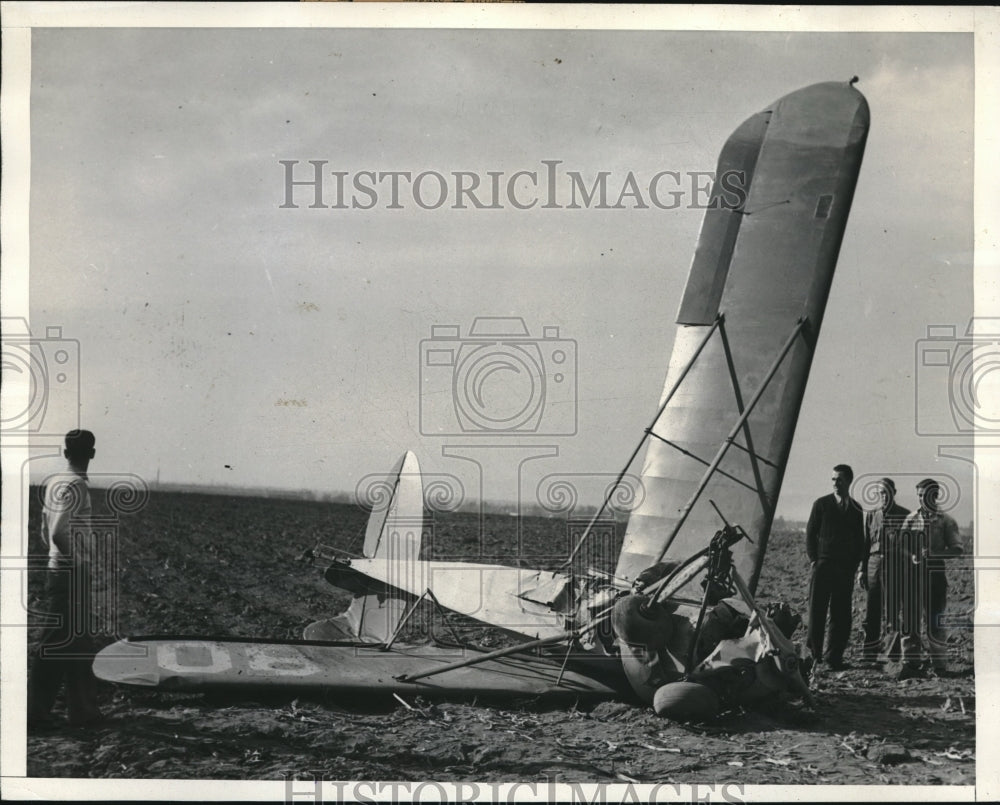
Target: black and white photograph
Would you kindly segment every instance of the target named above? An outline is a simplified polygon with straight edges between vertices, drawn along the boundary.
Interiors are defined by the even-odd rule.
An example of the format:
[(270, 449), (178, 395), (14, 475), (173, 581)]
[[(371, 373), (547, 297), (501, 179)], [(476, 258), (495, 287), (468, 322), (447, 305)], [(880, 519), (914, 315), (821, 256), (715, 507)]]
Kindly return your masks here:
[(1000, 546), (991, 531), (1000, 513), (1000, 305), (997, 294), (997, 13), (995, 9), (593, 6), (297, 3), (3, 3), (2, 398), (3, 544), (0, 772), (9, 799), (588, 802), (989, 799), (1000, 795), (996, 735)]

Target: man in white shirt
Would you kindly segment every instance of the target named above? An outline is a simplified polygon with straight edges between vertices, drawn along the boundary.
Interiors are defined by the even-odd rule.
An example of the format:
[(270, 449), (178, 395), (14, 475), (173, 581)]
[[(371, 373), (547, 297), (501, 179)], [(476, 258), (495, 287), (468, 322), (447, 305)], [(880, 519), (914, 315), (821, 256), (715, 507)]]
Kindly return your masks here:
[(87, 535), (86, 523), (92, 512), (86, 472), (95, 452), (94, 434), (85, 430), (73, 430), (66, 434), (64, 455), (68, 463), (67, 471), (48, 479), (42, 512), (42, 537), (48, 548), (49, 557), (46, 584), (47, 604), (44, 614), (54, 622), (45, 629), (37, 650), (33, 653), (29, 678), (28, 718), (30, 729), (45, 726), (54, 702), (64, 681), (69, 722), (73, 726), (88, 726), (99, 722), (103, 717), (97, 705), (96, 680), (92, 671), (95, 625), (92, 621), (91, 596), (92, 567), (86, 544), (73, 535)]
[[(859, 576), (860, 585), (866, 592), (864, 658), (876, 661), (881, 647), (883, 617), (890, 633), (900, 629), (900, 611), (902, 592), (902, 580), (908, 568), (902, 564), (899, 537), (902, 523), (910, 512), (895, 502), (896, 488), (891, 478), (881, 478), (878, 483), (880, 506), (865, 512), (865, 549)], [(909, 556), (904, 558), (909, 564)]]
[(911, 584), (904, 594), (904, 598), (909, 598), (909, 605), (904, 607), (910, 616), (905, 624), (901, 647), (904, 664), (904, 675), (911, 675), (919, 665), (920, 649), (920, 616), (922, 611), (926, 619), (930, 659), (935, 670), (944, 670), (946, 666), (947, 644), (947, 632), (941, 622), (946, 607), (947, 585), (944, 560), (948, 557), (963, 554), (963, 548), (958, 526), (953, 518), (938, 509), (940, 486), (934, 479), (926, 478), (916, 484), (919, 508), (907, 516), (902, 525), (902, 532), (909, 535), (913, 560), (920, 565), (920, 581), (915, 590)]

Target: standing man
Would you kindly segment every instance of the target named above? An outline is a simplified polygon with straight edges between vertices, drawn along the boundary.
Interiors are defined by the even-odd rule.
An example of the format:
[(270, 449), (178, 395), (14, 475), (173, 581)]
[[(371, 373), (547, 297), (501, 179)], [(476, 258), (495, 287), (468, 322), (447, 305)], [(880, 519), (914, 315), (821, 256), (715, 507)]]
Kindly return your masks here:
[[(811, 564), (808, 645), (816, 662), (822, 658), (834, 671), (845, 667), (843, 655), (850, 636), (854, 577), (864, 552), (864, 521), (861, 506), (847, 494), (853, 478), (853, 469), (844, 463), (833, 467), (833, 494), (819, 498), (814, 502), (806, 529), (807, 554)], [(824, 654), (824, 641), (828, 612), (830, 623), (829, 643)]]
[(894, 482), (889, 478), (883, 478), (878, 481), (879, 507), (865, 512), (865, 534), (864, 551), (859, 577), (860, 586), (866, 591), (866, 612), (865, 616), (863, 658), (867, 660), (877, 660), (880, 647), (883, 613), (889, 631), (899, 631), (899, 613), (902, 595), (899, 567), (899, 536), (904, 519), (910, 511), (895, 503), (896, 489)]
[(934, 479), (925, 478), (916, 485), (919, 508), (904, 519), (903, 532), (908, 534), (913, 546), (914, 561), (919, 563), (919, 584), (910, 586), (907, 592), (917, 599), (906, 608), (914, 613), (903, 634), (902, 649), (904, 665), (903, 673), (911, 674), (919, 666), (920, 644), (920, 613), (922, 609), (926, 618), (929, 652), (932, 665), (938, 672), (946, 668), (947, 642), (947, 631), (941, 622), (946, 607), (947, 585), (945, 561), (948, 557), (963, 554), (963, 547), (957, 523), (953, 518), (939, 510), (940, 486)]
[(46, 576), (47, 614), (54, 622), (44, 630), (39, 648), (33, 653), (29, 680), (28, 719), (30, 729), (46, 725), (52, 707), (64, 680), (69, 723), (73, 726), (88, 726), (99, 722), (103, 717), (98, 707), (96, 681), (92, 671), (95, 629), (91, 609), (91, 586), (93, 569), (87, 543), (73, 535), (87, 535), (85, 525), (91, 514), (91, 504), (86, 471), (95, 453), (95, 436), (88, 430), (73, 430), (66, 434), (64, 455), (68, 463), (66, 472), (51, 477), (46, 486), (42, 517), (42, 537), (48, 548), (49, 558)]

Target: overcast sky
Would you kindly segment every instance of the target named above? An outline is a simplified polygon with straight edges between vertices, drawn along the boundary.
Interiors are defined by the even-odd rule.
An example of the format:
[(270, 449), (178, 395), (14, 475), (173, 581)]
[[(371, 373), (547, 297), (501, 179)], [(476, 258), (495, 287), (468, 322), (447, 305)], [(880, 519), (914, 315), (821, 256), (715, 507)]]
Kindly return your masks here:
[[(777, 513), (803, 519), (813, 498), (828, 491), (830, 466), (846, 460), (861, 475), (895, 475), (904, 505), (914, 506), (913, 482), (930, 473), (954, 477), (961, 492), (955, 513), (963, 525), (972, 518), (970, 465), (937, 456), (949, 430), (947, 367), (915, 367), (928, 325), (955, 325), (961, 336), (972, 313), (973, 40), (970, 34), (847, 34), (555, 31), (51, 28), (34, 30), (32, 42), (30, 319), (35, 335), (60, 325), (64, 338), (79, 340), (81, 423), (98, 434), (97, 472), (133, 472), (153, 481), (352, 491), (363, 476), (386, 470), (404, 449), (414, 449), (425, 471), (456, 475), (473, 497), (478, 480), (471, 463), (441, 454), (445, 444), (500, 445), (478, 450), (486, 498), (529, 497), (540, 474), (617, 474), (655, 412), (672, 344), (674, 320), (703, 215), (687, 175), (714, 170), (719, 148), (737, 125), (778, 98), (809, 83), (857, 77), (872, 111), (869, 141)], [(557, 435), (441, 436), (434, 428), (455, 426), (455, 405), (442, 396), (453, 370), (426, 362), (420, 343), (439, 325), (459, 326), (458, 347), (476, 316), (522, 316), (532, 337), (553, 326), (575, 359), (576, 402), (550, 387), (543, 420)], [(309, 160), (327, 160), (324, 204), (337, 203), (332, 171), (344, 171), (347, 202), (371, 203), (351, 182), (362, 171), (439, 172), (449, 182), (447, 202), (431, 210), (439, 191), (433, 175), (421, 186), (424, 208), (404, 181), (394, 210), (386, 180), (372, 209), (313, 209), (311, 188), (294, 188), (297, 209), (282, 208), (286, 193), (283, 160), (297, 160), (295, 179), (309, 178)], [(569, 170), (588, 180), (607, 170), (611, 207), (631, 171), (649, 208), (627, 196), (621, 209), (569, 209)], [(498, 209), (455, 209), (455, 170), (480, 177), (479, 199), (490, 204), (489, 173), (502, 173)], [(512, 191), (521, 203), (539, 198), (533, 209), (517, 209), (506, 185), (516, 171), (546, 172), (543, 160), (561, 160), (557, 208), (522, 175)], [(682, 187), (659, 186), (686, 191), (677, 209), (659, 209), (649, 200), (649, 181), (662, 170), (680, 173)], [(52, 394), (44, 428), (57, 433), (76, 424), (66, 395)], [(515, 466), (538, 445), (558, 447), (558, 455), (532, 460), (519, 490)], [(554, 347), (542, 343), (537, 354), (550, 361)]]

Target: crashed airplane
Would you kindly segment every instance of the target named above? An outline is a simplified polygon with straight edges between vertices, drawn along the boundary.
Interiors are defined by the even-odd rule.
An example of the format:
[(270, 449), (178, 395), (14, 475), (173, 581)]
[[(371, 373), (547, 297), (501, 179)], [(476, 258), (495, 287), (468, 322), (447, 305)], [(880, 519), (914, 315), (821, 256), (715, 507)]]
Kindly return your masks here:
[[(128, 637), (105, 648), (93, 662), (96, 676), (115, 683), (175, 690), (290, 688), (348, 695), (376, 691), (425, 695), (529, 695), (639, 699), (672, 719), (707, 718), (724, 708), (780, 698), (809, 700), (805, 655), (791, 639), (798, 618), (783, 605), (759, 606), (754, 595), (870, 126), (867, 102), (850, 81), (815, 84), (783, 97), (739, 126), (722, 147), (715, 176), (743, 175), (745, 192), (737, 198), (718, 182), (705, 216), (677, 317), (673, 350), (658, 411), (618, 480), (646, 444), (641, 480), (645, 495), (630, 517), (615, 571), (549, 571), (467, 562), (421, 561), (424, 501), (417, 458), (407, 452), (388, 476), (393, 493), (371, 512), (361, 558), (331, 556), (326, 580), (355, 594), (346, 613), (308, 625), (300, 642), (172, 636)], [(492, 651), (438, 637), (411, 645), (399, 639), (418, 603), (425, 601), (517, 636), (517, 644)]]

